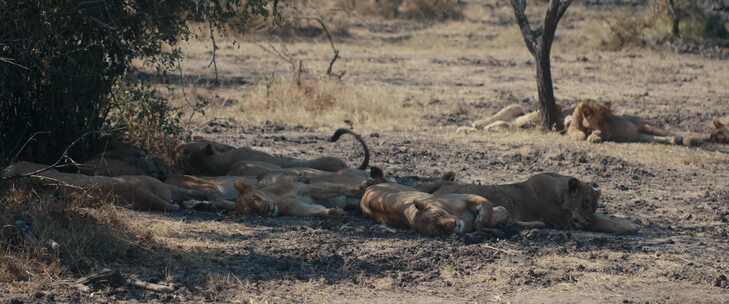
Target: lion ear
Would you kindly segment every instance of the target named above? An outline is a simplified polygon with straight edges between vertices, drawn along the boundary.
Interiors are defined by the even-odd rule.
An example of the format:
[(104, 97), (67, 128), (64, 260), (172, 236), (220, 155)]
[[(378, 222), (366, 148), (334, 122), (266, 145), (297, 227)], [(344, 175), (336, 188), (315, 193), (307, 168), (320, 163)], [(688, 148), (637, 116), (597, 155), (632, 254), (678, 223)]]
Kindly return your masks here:
[(720, 129), (725, 127), (725, 125), (718, 120), (714, 120), (713, 123), (715, 127), (715, 128)]
[(211, 155), (215, 154), (214, 148), (213, 148), (211, 144), (207, 144), (203, 150), (203, 152), (207, 155)]
[(579, 190), (580, 184), (579, 180), (575, 178), (570, 178), (568, 182), (568, 189), (569, 193), (573, 194), (577, 192)]
[(415, 208), (418, 209), (419, 211), (423, 211), (427, 209), (427, 204), (425, 202), (418, 200), (414, 201)]

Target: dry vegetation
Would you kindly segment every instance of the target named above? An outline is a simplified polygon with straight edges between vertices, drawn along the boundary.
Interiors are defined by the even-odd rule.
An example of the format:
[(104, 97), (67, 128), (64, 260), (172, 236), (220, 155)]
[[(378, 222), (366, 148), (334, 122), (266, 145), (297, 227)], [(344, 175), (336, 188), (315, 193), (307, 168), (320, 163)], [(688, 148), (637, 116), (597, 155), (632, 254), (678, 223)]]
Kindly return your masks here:
[[(512, 103), (535, 107), (534, 65), (518, 31), (507, 1), (469, 1), (462, 8), (447, 0), (382, 1), (375, 8), (372, 1), (302, 1), (301, 16), (323, 16), (343, 57), (334, 64), (334, 71), (347, 73), (340, 79), (326, 75), (333, 51), (317, 23), (293, 18), (287, 29), (276, 29), (262, 21), (257, 34), (226, 33), (216, 54), (221, 85), (213, 85), (210, 43), (201, 25), (199, 39), (185, 44), (185, 60), (178, 73), (159, 78), (144, 70), (139, 73), (184, 110), (182, 122), (191, 132), (235, 145), (252, 145), (270, 152), (302, 157), (333, 155), (353, 161), (360, 157), (348, 146), (335, 146), (322, 142), (326, 135), (349, 119), (371, 144), (375, 163), (394, 175), (430, 174), (454, 169), (462, 180), (498, 183), (517, 181), (539, 171), (556, 171), (596, 181), (603, 187), (603, 211), (630, 216), (646, 228), (638, 237), (616, 237), (580, 232), (528, 231), (504, 237), (428, 239), (406, 232), (390, 233), (353, 214), (334, 222), (315, 219), (237, 219), (214, 214), (155, 214), (135, 212), (109, 205), (109, 200), (72, 197), (59, 191), (44, 194), (24, 189), (5, 189), (0, 208), (1, 239), (0, 272), (0, 298), (24, 301), (142, 301), (275, 303), (286, 302), (411, 303), (422, 302), (537, 303), (605, 302), (646, 303), (729, 302), (729, 260), (727, 256), (729, 232), (729, 148), (712, 145), (694, 148), (639, 144), (578, 144), (563, 136), (532, 131), (460, 135), (454, 130)], [(643, 48), (646, 38), (664, 34), (670, 27), (642, 27), (646, 17), (631, 7), (593, 7), (575, 4), (560, 25), (552, 54), (557, 103), (568, 106), (584, 98), (612, 102), (617, 111), (639, 115), (670, 129), (696, 133), (705, 132), (712, 118), (729, 120), (729, 61), (700, 53), (681, 54), (662, 47)], [(105, 267), (113, 268), (146, 281), (175, 284), (179, 289), (170, 295), (102, 286), (96, 294), (81, 293), (71, 286), (74, 279)], [(30, 244), (16, 237), (16, 218), (29, 222), (38, 243)], [(527, 12), (534, 21), (544, 15), (535, 1)], [(271, 48), (284, 52), (284, 57), (270, 52)], [(49, 239), (61, 245), (51, 249)]]

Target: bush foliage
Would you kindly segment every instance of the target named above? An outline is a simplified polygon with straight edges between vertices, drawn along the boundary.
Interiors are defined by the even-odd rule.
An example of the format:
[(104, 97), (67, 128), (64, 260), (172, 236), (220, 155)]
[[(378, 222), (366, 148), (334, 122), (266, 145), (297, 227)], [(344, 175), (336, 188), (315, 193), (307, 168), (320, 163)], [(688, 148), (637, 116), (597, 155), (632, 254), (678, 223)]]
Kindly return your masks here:
[[(56, 159), (68, 144), (85, 132), (101, 128), (106, 122), (113, 105), (111, 95), (113, 86), (131, 69), (131, 59), (140, 58), (162, 70), (172, 67), (180, 57), (175, 46), (181, 40), (188, 39), (188, 20), (205, 20), (216, 26), (232, 16), (268, 15), (270, 11), (275, 12), (277, 1), (259, 0), (181, 0), (173, 1), (139, 0), (91, 1), (73, 0), (32, 0), (26, 1), (0, 0), (0, 64), (0, 123), (0, 163), (9, 161), (33, 133), (48, 130), (50, 135), (37, 137), (19, 156), (23, 159), (46, 162)], [(72, 151), (73, 155), (83, 159), (94, 139), (91, 135), (87, 140)]]

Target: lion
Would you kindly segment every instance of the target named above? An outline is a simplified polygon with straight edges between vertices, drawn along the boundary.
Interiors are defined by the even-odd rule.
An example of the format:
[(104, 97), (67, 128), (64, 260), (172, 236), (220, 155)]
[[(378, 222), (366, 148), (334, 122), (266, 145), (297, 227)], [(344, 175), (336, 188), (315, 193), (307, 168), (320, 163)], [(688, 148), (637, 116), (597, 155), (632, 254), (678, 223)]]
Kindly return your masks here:
[[(195, 145), (187, 144), (179, 145), (176, 150), (178, 157), (177, 163), (186, 174), (213, 176), (220, 176), (227, 175), (233, 168), (235, 164), (243, 161), (248, 162), (266, 163), (283, 168), (310, 168), (325, 171), (334, 172), (348, 168), (347, 164), (342, 160), (334, 157), (324, 157), (312, 160), (303, 160), (287, 157), (276, 157), (264, 152), (245, 147), (222, 151), (216, 148), (211, 144), (203, 145), (201, 149), (199, 143), (192, 143)], [(365, 169), (369, 166), (369, 150), (365, 142), (360, 136), (348, 129), (338, 129), (334, 134), (329, 141), (334, 142), (338, 140), (343, 134), (351, 134), (362, 146), (364, 150), (364, 159), (362, 163), (358, 168)]]
[(495, 207), (486, 199), (478, 195), (464, 194), (454, 194), (434, 195), (395, 183), (380, 183), (367, 188), (360, 202), (360, 209), (364, 215), (382, 224), (397, 228), (409, 228), (426, 235), (443, 235), (468, 233), (483, 228), (496, 226), (505, 223), (509, 217), (508, 212), (504, 207)]
[(343, 184), (326, 183), (306, 184), (296, 181), (295, 177), (286, 176), (278, 179), (274, 183), (260, 187), (255, 187), (240, 181), (235, 182), (235, 187), (240, 194), (235, 204), (235, 212), (240, 215), (255, 215), (275, 217), (280, 216), (319, 216), (324, 217), (339, 216), (344, 212), (336, 206), (339, 201), (346, 200), (346, 196), (354, 196), (360, 191), (359, 187), (349, 187)]
[[(640, 142), (670, 144), (684, 144), (683, 137), (675, 135), (668, 131), (649, 124), (639, 117), (626, 115), (617, 115), (613, 114), (609, 103), (602, 103), (591, 101), (579, 103), (572, 114), (572, 122), (567, 130), (567, 134), (572, 138), (579, 141), (586, 140), (591, 143), (599, 143), (604, 141), (623, 142)], [(687, 145), (693, 144), (693, 141), (686, 141)]]
[(709, 137), (709, 141), (714, 143), (725, 144), (729, 144), (729, 127), (718, 120), (714, 120), (713, 122), (715, 129), (711, 133)]
[(235, 187), (235, 182), (239, 181), (250, 185), (254, 185), (258, 182), (255, 178), (234, 176), (210, 177), (199, 177), (187, 175), (173, 175), (166, 179), (164, 183), (187, 189), (193, 189), (207, 193), (207, 201), (212, 202), (216, 208), (226, 210), (233, 210), (236, 201), (240, 194)]
[(114, 176), (133, 175), (145, 175), (154, 177), (160, 179), (164, 179), (172, 173), (172, 169), (168, 166), (159, 158), (148, 154), (143, 150), (130, 144), (122, 143), (112, 140), (109, 143), (105, 151), (78, 166), (79, 172), (88, 175)]
[(451, 182), (442, 182), (434, 192), (435, 195), (454, 193), (463, 193), (479, 195), (488, 199), (496, 206), (502, 206), (506, 208), (514, 221), (525, 222), (541, 222), (550, 227), (560, 229), (580, 229), (601, 232), (620, 234), (630, 234), (635, 233), (639, 230), (638, 226), (626, 220), (595, 213), (601, 193), (597, 185), (593, 183), (583, 182), (573, 177), (560, 175), (555, 173), (541, 173), (532, 176), (523, 182), (503, 185), (480, 185)]
[(17, 162), (5, 168), (2, 172), (2, 178), (6, 179), (28, 175), (48, 183), (79, 190), (97, 190), (105, 194), (113, 194), (123, 202), (131, 204), (134, 209), (142, 210), (173, 211), (181, 209), (176, 203), (192, 200), (205, 200), (209, 197), (205, 192), (182, 188), (164, 183), (152, 177), (142, 175), (110, 177), (102, 176), (90, 176), (82, 174), (68, 173), (63, 173), (46, 165), (29, 162)]
[[(471, 127), (462, 127), (457, 129), (457, 133), (469, 133), (477, 131), (475, 130), (494, 131), (513, 129), (525, 129), (532, 128), (538, 125), (540, 120), (540, 111), (527, 112), (523, 107), (517, 104), (513, 104), (504, 108), (495, 114), (485, 119), (479, 120), (473, 123)], [(558, 110), (561, 114), (560, 120), (564, 120), (566, 126), (570, 123), (572, 119), (565, 118), (570, 116), (571, 111), (563, 111), (561, 107), (557, 105)]]

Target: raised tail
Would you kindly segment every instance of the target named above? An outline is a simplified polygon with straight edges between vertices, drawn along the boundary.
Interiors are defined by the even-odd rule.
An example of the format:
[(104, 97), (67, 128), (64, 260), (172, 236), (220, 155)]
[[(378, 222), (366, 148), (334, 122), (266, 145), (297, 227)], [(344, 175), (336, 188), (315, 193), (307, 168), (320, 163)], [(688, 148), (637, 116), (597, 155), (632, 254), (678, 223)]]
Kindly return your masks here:
[(369, 149), (366, 143), (360, 135), (356, 133), (349, 129), (343, 128), (338, 128), (335, 132), (329, 141), (334, 142), (338, 141), (341, 136), (345, 134), (349, 134), (353, 136), (361, 145), (364, 151), (364, 159), (358, 169), (365, 170), (369, 167), (370, 153)]

